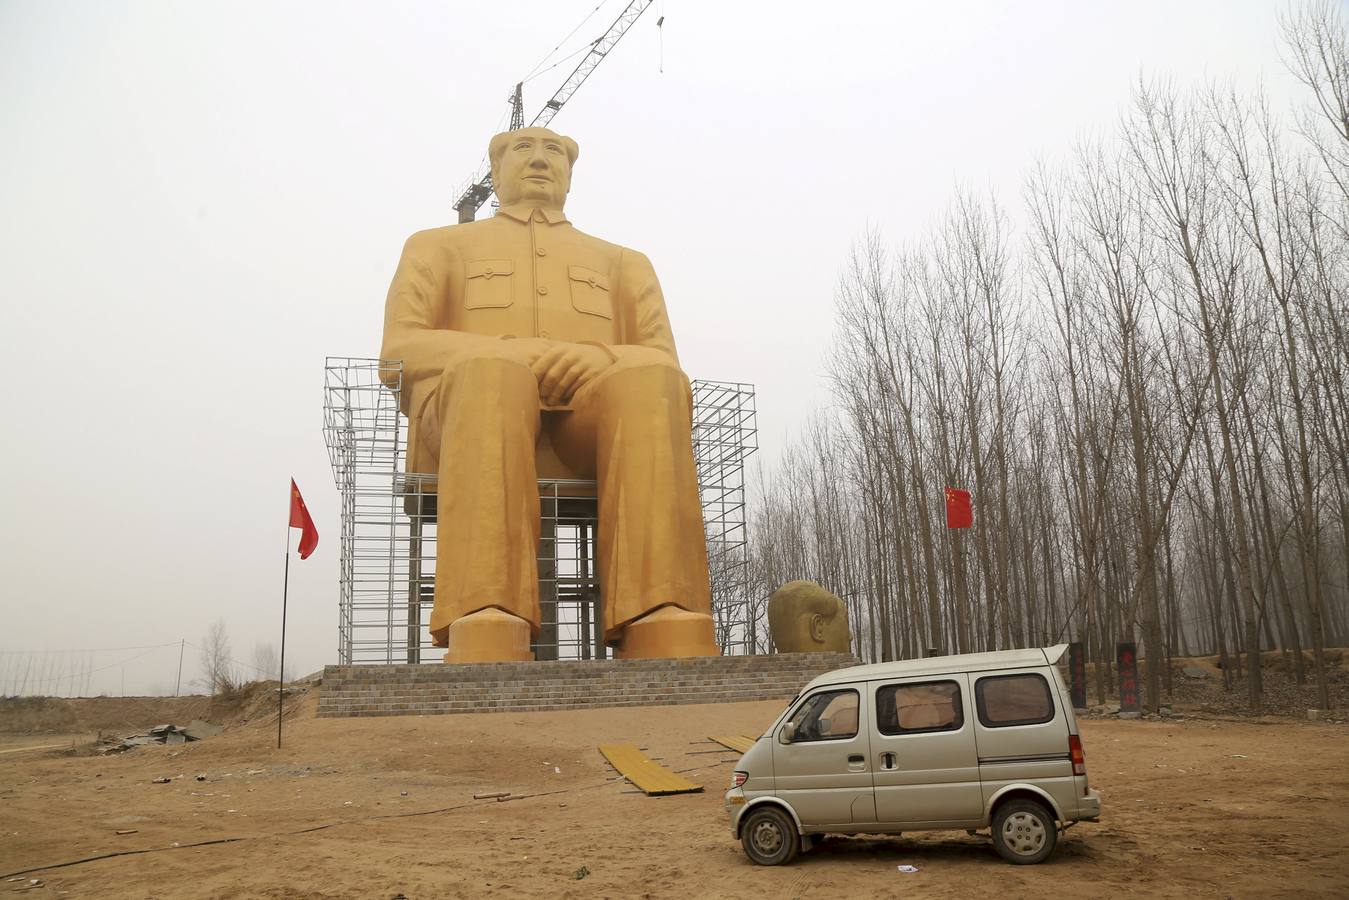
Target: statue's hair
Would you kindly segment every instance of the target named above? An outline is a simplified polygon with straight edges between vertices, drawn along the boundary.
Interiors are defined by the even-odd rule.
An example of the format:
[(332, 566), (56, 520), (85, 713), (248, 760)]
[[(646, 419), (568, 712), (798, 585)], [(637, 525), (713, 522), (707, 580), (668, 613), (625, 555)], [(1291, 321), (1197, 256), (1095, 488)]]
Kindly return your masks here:
[(488, 155), (492, 168), (496, 169), (510, 139), (513, 135), (527, 131), (544, 131), (556, 137), (563, 146), (569, 161), (569, 166), (574, 166), (575, 162), (579, 155), (579, 148), (576, 142), (569, 137), (557, 133), (545, 128), (532, 127), (499, 133), (492, 137), (489, 143)]
[(792, 597), (791, 603), (783, 602), (786, 598), (778, 597), (779, 602), (767, 604), (770, 629), (780, 633), (785, 627), (790, 627), (789, 620), (803, 612), (808, 615), (820, 614), (826, 621), (830, 621), (843, 610), (844, 604), (836, 597), (823, 589), (808, 593), (803, 599), (799, 593)]

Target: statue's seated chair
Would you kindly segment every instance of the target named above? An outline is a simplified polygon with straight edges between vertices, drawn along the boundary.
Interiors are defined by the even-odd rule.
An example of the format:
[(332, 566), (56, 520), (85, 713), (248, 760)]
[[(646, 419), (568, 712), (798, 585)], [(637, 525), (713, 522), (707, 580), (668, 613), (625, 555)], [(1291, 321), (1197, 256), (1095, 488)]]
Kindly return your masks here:
[[(599, 589), (594, 566), (594, 540), (597, 529), (596, 482), (573, 471), (559, 457), (551, 443), (547, 429), (540, 429), (536, 447), (536, 470), (540, 490), (541, 524), (538, 556), (542, 623), (534, 648), (536, 660), (558, 659), (558, 601), (579, 605), (576, 638), (581, 659), (605, 657)], [(416, 488), (405, 493), (404, 508), (413, 523), (413, 581), (421, 581), (421, 538), (424, 526), (436, 522), (438, 489), (435, 450), (423, 440), (415, 418), (408, 419), (405, 473), (418, 476)], [(561, 550), (556, 530), (560, 522), (578, 530), (578, 536), (568, 548), (581, 556), (572, 567), (579, 571), (559, 580), (559, 566)], [(434, 585), (430, 578), (415, 587), (420, 596), (430, 599)], [(420, 631), (420, 623), (408, 632), (413, 642), (412, 631)]]

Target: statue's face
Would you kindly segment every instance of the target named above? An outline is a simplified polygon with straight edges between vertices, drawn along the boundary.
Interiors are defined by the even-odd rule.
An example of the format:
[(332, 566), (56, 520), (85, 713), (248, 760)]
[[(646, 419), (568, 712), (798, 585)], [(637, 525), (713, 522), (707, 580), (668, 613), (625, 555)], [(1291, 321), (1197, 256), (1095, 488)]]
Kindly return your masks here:
[(546, 129), (527, 129), (513, 134), (493, 169), (494, 189), (503, 207), (521, 202), (533, 203), (543, 207), (562, 208), (570, 186), (570, 165), (566, 151), (560, 138)]

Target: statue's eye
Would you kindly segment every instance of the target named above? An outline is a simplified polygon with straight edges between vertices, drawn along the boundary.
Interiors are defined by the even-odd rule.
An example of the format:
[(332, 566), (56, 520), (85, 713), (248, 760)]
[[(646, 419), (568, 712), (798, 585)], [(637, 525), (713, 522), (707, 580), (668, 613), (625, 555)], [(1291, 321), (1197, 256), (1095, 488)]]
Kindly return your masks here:
[(545, 147), (551, 153), (557, 155), (562, 153), (561, 149), (558, 145), (554, 144), (550, 144)]
[(523, 150), (527, 151), (532, 149), (532, 145), (527, 142), (521, 142), (514, 146), (514, 150)]

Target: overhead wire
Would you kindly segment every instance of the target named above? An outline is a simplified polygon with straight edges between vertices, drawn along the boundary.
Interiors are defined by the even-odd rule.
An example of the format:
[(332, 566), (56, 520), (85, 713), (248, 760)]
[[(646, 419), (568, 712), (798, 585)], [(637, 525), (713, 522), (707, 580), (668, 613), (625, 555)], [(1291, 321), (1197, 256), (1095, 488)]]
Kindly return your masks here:
[(0, 648), (0, 653), (29, 654), (58, 653), (85, 652), (112, 652), (145, 649), (153, 649), (177, 645), (181, 642), (175, 640), (167, 643), (151, 645), (142, 645), (119, 647), (91, 648), (61, 648), (28, 650)]
[[(230, 662), (234, 664), (269, 676), (277, 674), (268, 669), (230, 657), (224, 657)], [(189, 642), (183, 641), (185, 646), (201, 652), (205, 649)]]
[(153, 646), (143, 652), (107, 665), (94, 668), (80, 670), (67, 675), (53, 675), (33, 676), (34, 684), (53, 684), (77, 678), (84, 678), (93, 673), (117, 667), (149, 655), (158, 649), (173, 646), (178, 646), (180, 642), (171, 642), (173, 643)]
[(601, 0), (580, 23), (575, 26), (569, 33), (532, 68), (522, 81), (527, 81), (534, 77), (538, 69), (542, 66), (590, 20), (608, 0)]
[(572, 53), (556, 62), (552, 65), (526, 78), (522, 83), (527, 83), (568, 62), (578, 56), (593, 49), (598, 39), (582, 46)]

